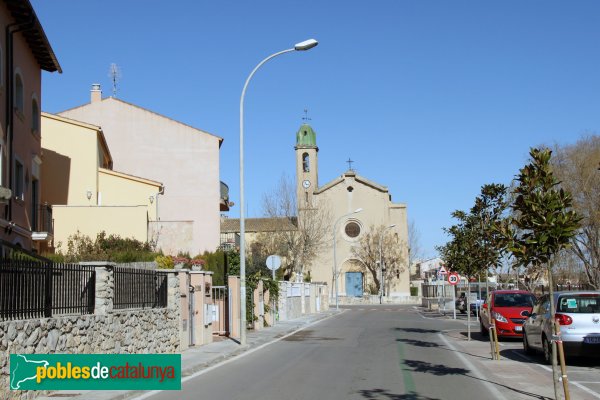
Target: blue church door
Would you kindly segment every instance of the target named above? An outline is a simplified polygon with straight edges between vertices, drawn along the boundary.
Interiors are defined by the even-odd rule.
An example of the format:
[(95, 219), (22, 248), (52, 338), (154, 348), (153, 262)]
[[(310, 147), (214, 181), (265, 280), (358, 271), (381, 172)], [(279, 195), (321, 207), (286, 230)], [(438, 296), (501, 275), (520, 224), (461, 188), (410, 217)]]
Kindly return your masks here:
[(345, 274), (346, 296), (351, 297), (362, 297), (363, 293), (363, 274), (360, 272), (347, 272)]

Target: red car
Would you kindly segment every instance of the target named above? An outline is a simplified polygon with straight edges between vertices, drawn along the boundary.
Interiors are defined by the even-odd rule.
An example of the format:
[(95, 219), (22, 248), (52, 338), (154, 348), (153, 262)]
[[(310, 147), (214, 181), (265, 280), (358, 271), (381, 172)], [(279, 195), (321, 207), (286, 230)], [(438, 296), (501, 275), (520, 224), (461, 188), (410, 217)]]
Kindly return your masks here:
[(480, 328), (483, 335), (489, 334), (490, 320), (490, 315), (495, 320), (498, 337), (522, 337), (523, 333), (522, 326), (526, 318), (527, 313), (531, 313), (536, 298), (531, 292), (520, 290), (497, 290), (492, 292), (488, 302), (483, 305), (480, 316)]

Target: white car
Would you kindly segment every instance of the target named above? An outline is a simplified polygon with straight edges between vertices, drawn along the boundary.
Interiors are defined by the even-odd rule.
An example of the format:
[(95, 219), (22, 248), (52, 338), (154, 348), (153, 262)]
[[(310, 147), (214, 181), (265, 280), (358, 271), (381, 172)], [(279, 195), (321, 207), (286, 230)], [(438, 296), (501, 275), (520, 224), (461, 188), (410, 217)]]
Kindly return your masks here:
[[(563, 347), (567, 356), (600, 356), (600, 291), (577, 291), (575, 292), (554, 292), (555, 312), (554, 317), (560, 325), (560, 336), (563, 343)], [(551, 345), (552, 334), (550, 308), (550, 295), (545, 295), (539, 299), (523, 325), (523, 345), (525, 353), (532, 354), (537, 350), (543, 352), (545, 361), (550, 363), (552, 358)]]

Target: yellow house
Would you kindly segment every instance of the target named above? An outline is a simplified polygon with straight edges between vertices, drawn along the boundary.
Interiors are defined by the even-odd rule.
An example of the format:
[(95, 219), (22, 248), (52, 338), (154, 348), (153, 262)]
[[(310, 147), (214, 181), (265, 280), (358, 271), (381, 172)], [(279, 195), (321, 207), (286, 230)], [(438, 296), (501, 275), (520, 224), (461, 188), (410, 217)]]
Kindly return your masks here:
[(118, 172), (112, 170), (112, 158), (101, 127), (47, 113), (42, 113), (42, 165), (41, 172), (45, 183), (41, 193), (42, 200), (52, 206), (54, 222), (54, 246), (65, 246), (69, 237), (78, 231), (93, 238), (101, 231), (143, 241), (156, 241), (157, 238), (149, 237), (148, 222), (156, 220), (158, 205), (158, 194), (165, 193), (162, 183)]

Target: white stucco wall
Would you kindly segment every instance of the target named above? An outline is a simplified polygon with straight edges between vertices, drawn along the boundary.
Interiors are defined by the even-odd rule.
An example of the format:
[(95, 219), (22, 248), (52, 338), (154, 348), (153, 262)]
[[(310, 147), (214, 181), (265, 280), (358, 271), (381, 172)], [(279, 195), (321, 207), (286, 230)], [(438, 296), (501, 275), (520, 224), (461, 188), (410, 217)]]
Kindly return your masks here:
[(113, 160), (114, 170), (162, 182), (165, 188), (165, 193), (159, 197), (159, 219), (167, 221), (192, 221), (193, 233), (190, 241), (185, 234), (179, 238), (176, 231), (169, 234), (174, 235), (169, 242), (180, 243), (179, 251), (188, 251), (192, 256), (206, 250), (213, 251), (219, 246), (220, 213), (219, 208), (220, 191), (219, 178), (219, 148), (220, 138), (128, 103), (111, 98), (101, 100), (59, 114), (63, 116), (102, 126)]

